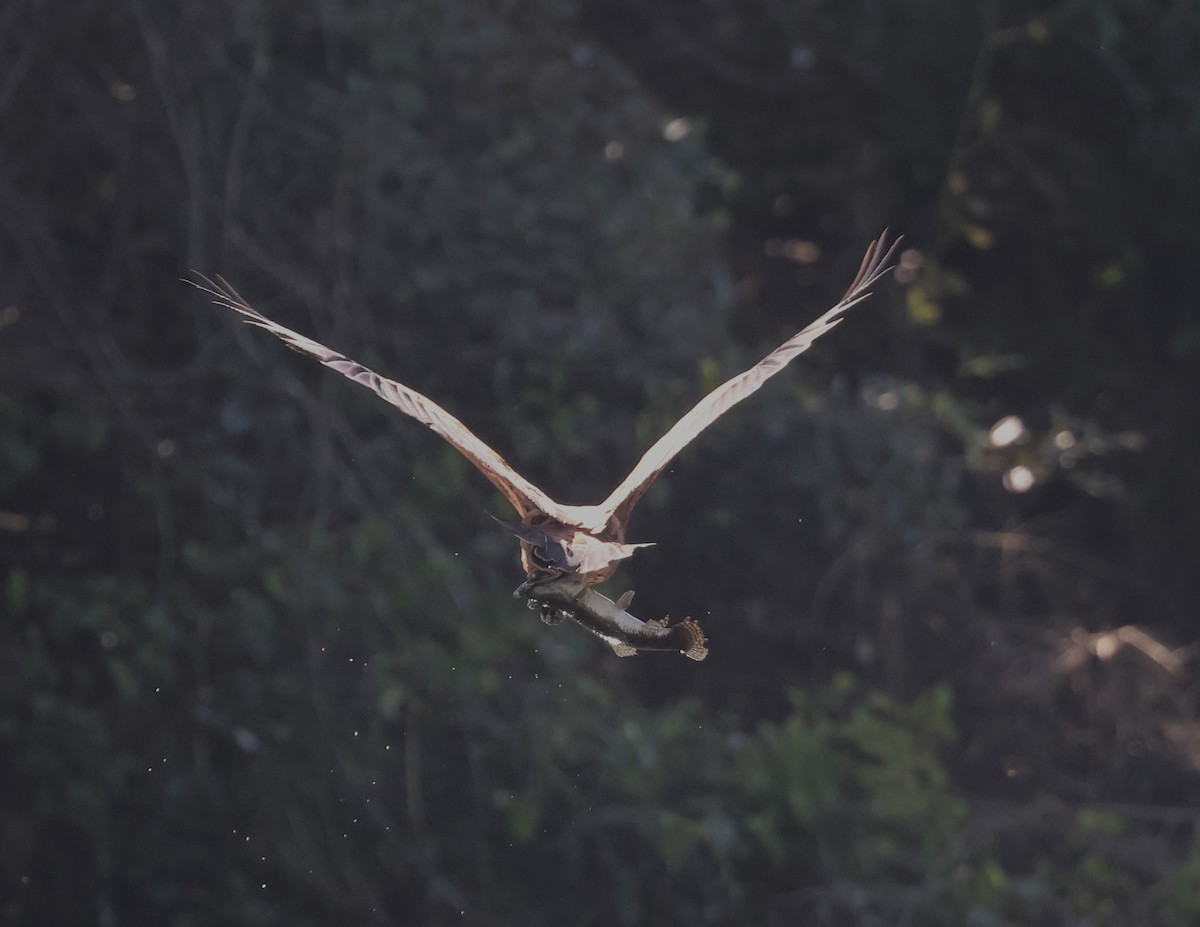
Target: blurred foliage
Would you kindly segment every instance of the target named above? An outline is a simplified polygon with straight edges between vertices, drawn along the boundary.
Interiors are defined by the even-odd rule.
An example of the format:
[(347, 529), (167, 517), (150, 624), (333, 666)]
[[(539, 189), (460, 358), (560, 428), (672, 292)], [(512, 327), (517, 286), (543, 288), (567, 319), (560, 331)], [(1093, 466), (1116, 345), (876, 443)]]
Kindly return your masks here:
[[(1200, 319), (1191, 279), (1200, 204), (1200, 20), (1192, 5), (1154, 0), (889, 4), (540, 0), (532, 3), (15, 0), (0, 11), (0, 750), (0, 920), (16, 924), (992, 924), (1194, 924), (1200, 907), (1195, 801), (1200, 765), (1193, 620), (1200, 602), (1197, 482)], [(623, 568), (641, 614), (703, 617), (714, 653), (702, 666), (651, 654), (621, 662), (574, 627), (546, 628), (508, 595), (520, 578), (512, 543), (484, 517), (504, 502), (450, 447), (356, 388), (207, 306), (179, 280), (191, 270), (223, 274), (263, 311), (438, 399), (555, 498), (594, 502), (682, 410), (836, 300), (868, 240), (887, 224), (909, 236), (894, 276), (843, 327), (687, 451), (639, 507), (630, 539), (659, 541)]]

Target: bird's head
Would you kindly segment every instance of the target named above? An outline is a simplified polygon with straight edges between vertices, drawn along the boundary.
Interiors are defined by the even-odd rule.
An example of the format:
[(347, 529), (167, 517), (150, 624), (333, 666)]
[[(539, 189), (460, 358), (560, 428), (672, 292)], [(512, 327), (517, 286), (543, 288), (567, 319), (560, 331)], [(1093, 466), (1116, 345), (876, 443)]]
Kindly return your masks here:
[(546, 571), (557, 574), (568, 570), (567, 552), (562, 542), (541, 528), (519, 522), (504, 519), (487, 512), (492, 519), (500, 524), (521, 540), (533, 564)]

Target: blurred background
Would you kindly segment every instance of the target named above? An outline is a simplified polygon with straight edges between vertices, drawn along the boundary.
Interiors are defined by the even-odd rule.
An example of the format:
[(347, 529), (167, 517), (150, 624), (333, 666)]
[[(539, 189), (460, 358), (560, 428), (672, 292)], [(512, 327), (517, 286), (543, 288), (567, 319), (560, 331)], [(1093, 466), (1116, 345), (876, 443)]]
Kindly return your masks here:
[[(955, 925), (1189, 925), (1200, 922), (1196, 618), (1200, 599), (1200, 320), (1195, 279), (1200, 191), (1200, 10), (1187, 0), (977, 0), (970, 2), (466, 0), (10, 0), (0, 12), (0, 913), (8, 924)], [(514, 544), (484, 513), (507, 514), (502, 497), (443, 441), (361, 389), (211, 306), (180, 277), (221, 273), (263, 312), (435, 398), (561, 502), (599, 502), (682, 411), (833, 304), (882, 228), (907, 236), (897, 269), (843, 325), (687, 449), (638, 507), (628, 539), (651, 540), (606, 591), (638, 590), (634, 614), (699, 618), (713, 650), (702, 665), (663, 653), (622, 660), (571, 623), (549, 629), (510, 596), (521, 577)]]

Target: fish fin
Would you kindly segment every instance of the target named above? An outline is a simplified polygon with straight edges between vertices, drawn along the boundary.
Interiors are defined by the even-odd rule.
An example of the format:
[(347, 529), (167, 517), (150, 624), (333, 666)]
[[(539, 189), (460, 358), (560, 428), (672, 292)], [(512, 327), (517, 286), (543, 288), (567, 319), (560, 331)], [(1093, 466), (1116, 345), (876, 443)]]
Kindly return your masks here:
[(635, 594), (633, 590), (628, 590), (621, 595), (616, 601), (616, 608), (623, 610), (627, 610), (632, 602)]
[(693, 618), (687, 617), (676, 626), (685, 638), (686, 647), (681, 647), (680, 652), (691, 660), (702, 661), (708, 656), (708, 650), (706, 646), (707, 640), (699, 624)]
[(609, 641), (615, 654), (620, 657), (631, 657), (637, 654), (636, 648), (622, 641)]

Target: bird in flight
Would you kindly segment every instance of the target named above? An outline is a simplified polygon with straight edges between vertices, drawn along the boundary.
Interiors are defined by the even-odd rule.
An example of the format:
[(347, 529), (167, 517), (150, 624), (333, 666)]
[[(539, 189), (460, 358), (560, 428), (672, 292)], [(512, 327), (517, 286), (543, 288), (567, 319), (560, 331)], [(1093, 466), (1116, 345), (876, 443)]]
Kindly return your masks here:
[[(505, 496), (520, 520), (505, 523), (520, 540), (522, 565), (528, 577), (516, 594), (528, 597), (532, 608), (538, 601), (554, 603), (541, 612), (548, 623), (582, 608), (594, 617), (608, 607), (588, 604), (604, 597), (587, 597), (588, 587), (612, 577), (620, 562), (648, 543), (625, 543), (626, 529), (634, 506), (667, 465), (718, 417), (759, 389), (770, 378), (840, 322), (845, 311), (867, 297), (871, 287), (889, 268), (900, 239), (888, 246), (886, 232), (869, 246), (852, 284), (837, 304), (751, 367), (723, 383), (698, 402), (645, 452), (628, 476), (600, 504), (584, 506), (560, 504), (522, 476), (455, 417), (432, 400), (401, 383), (383, 377), (351, 359), (260, 314), (222, 277), (212, 280), (202, 276), (192, 284), (210, 295), (215, 303), (243, 315), (246, 321), (275, 335), (289, 347), (367, 387), (408, 416), (423, 423), (457, 449)], [(613, 604), (631, 621), (665, 628), (665, 624), (640, 622), (620, 609), (625, 597)], [(622, 648), (637, 649), (637, 642), (627, 643), (609, 640), (622, 656)], [(595, 620), (584, 625), (598, 633)]]

